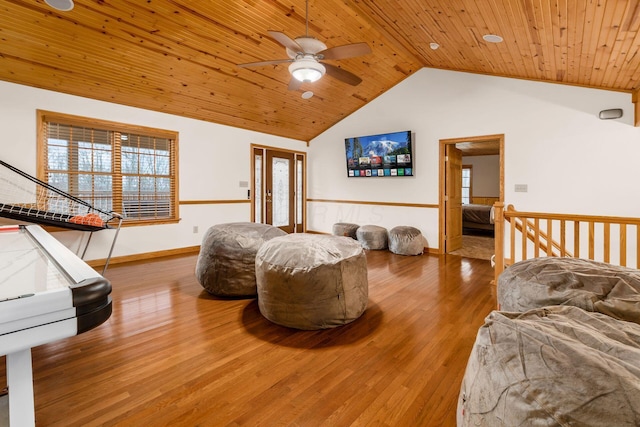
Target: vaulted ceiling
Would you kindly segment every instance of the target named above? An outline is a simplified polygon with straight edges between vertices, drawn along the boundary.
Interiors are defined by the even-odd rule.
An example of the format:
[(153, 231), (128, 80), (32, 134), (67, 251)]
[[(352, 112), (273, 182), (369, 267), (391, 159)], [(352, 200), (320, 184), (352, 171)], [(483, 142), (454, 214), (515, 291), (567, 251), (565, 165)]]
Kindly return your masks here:
[[(305, 34), (305, 0), (75, 0), (75, 8), (66, 12), (55, 10), (42, 0), (0, 0), (0, 80), (6, 81), (308, 141), (421, 68), (429, 67), (633, 92), (640, 84), (640, 0), (309, 0), (309, 34), (331, 47), (366, 41), (373, 51), (368, 55), (328, 62), (361, 77), (363, 83), (353, 86), (326, 75), (316, 83), (305, 83), (297, 90), (288, 90), (290, 76), (287, 63), (241, 69), (237, 64), (288, 57), (283, 46), (269, 35), (268, 30), (281, 32), (292, 38)], [(505, 41), (495, 44), (482, 39), (487, 34), (500, 35)], [(315, 95), (306, 100), (300, 95), (309, 90)]]

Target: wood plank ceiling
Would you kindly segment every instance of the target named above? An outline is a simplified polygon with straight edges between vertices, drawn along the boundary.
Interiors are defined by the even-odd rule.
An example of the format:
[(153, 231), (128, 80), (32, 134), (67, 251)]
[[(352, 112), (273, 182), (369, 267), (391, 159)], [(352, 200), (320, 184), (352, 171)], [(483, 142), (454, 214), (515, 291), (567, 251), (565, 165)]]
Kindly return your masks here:
[[(249, 68), (236, 67), (240, 63), (287, 58), (284, 48), (267, 34), (268, 30), (280, 31), (293, 38), (305, 34), (305, 0), (76, 0), (74, 9), (64, 13), (51, 8), (41, 0), (0, 0), (0, 80), (6, 81), (308, 141), (421, 68), (430, 67), (631, 92), (640, 85), (639, 26), (640, 0), (428, 0), (309, 0), (309, 33), (330, 47), (357, 42), (367, 42), (374, 52), (365, 56), (330, 62), (363, 78), (361, 85), (351, 86), (326, 75), (317, 83), (306, 83), (297, 91), (286, 90), (290, 78), (286, 64)], [(503, 36), (505, 42), (496, 44), (482, 40), (485, 33)], [(301, 97), (303, 91), (313, 91), (315, 95), (308, 100)], [(431, 43), (439, 44), (437, 51), (430, 48)]]

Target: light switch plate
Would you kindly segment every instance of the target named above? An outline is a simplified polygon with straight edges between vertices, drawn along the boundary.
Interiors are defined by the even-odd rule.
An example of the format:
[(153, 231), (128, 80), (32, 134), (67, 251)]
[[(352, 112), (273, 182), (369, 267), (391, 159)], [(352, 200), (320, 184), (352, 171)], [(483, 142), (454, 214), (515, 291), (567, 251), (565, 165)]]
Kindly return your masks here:
[(527, 192), (528, 190), (528, 185), (526, 184), (515, 184), (514, 192)]

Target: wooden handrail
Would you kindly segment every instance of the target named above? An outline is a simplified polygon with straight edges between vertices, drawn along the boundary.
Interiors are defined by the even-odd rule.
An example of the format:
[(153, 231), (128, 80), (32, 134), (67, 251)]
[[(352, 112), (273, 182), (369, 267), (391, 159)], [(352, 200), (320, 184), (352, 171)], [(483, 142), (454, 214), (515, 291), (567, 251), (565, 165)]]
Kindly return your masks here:
[(513, 205), (508, 205), (506, 210), (504, 210), (504, 218), (523, 217), (534, 219), (536, 218), (540, 219), (563, 220), (584, 222), (619, 224), (625, 224), (640, 225), (640, 218), (636, 217), (599, 216), (591, 215), (567, 214), (548, 213), (534, 212), (516, 211)]
[[(504, 209), (504, 203), (498, 201), (494, 206), (495, 230), (495, 284), (499, 275), (508, 265), (521, 260), (541, 256), (581, 257), (596, 260), (596, 247), (602, 251), (599, 261), (611, 263), (617, 254), (618, 265), (627, 266), (628, 244), (635, 244), (636, 268), (640, 268), (640, 218), (592, 215), (531, 212), (518, 212), (511, 204)], [(635, 242), (627, 238), (629, 227), (636, 227)], [(509, 239), (505, 242), (506, 228), (508, 223)], [(581, 245), (586, 245), (587, 253), (581, 252)], [(612, 232), (615, 228), (619, 228), (619, 233)], [(518, 246), (520, 254), (516, 252)], [(530, 254), (531, 245), (533, 249)]]

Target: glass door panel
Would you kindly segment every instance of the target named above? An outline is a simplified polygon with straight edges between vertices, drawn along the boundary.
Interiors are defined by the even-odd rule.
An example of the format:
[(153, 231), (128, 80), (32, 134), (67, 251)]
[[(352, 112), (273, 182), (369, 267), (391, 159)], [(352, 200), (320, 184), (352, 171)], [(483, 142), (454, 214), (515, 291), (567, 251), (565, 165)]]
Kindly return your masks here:
[(252, 222), (271, 224), (280, 228), (289, 233), (305, 231), (304, 223), (306, 211), (305, 202), (306, 198), (305, 191), (305, 153), (278, 151), (263, 147), (253, 147), (252, 168), (251, 198), (252, 206)]
[(265, 181), (266, 223), (271, 224), (280, 228), (289, 233), (294, 232), (294, 207), (295, 203), (294, 192), (294, 179), (295, 175), (294, 168), (294, 154), (290, 153), (267, 150)]
[(264, 219), (263, 216), (263, 149), (254, 149), (254, 173), (253, 192), (254, 198), (253, 203), (254, 213), (253, 221), (257, 223), (262, 223)]
[(272, 207), (272, 224), (279, 227), (284, 227), (289, 226), (291, 222), (290, 213), (290, 207), (289, 196), (292, 189), (289, 184), (291, 178), (290, 173), (291, 163), (288, 158), (272, 157)]
[(295, 191), (296, 221), (295, 219), (296, 232), (304, 232), (304, 215), (305, 209), (304, 198), (305, 200), (304, 191), (304, 156), (300, 154), (296, 154), (296, 187)]

